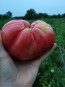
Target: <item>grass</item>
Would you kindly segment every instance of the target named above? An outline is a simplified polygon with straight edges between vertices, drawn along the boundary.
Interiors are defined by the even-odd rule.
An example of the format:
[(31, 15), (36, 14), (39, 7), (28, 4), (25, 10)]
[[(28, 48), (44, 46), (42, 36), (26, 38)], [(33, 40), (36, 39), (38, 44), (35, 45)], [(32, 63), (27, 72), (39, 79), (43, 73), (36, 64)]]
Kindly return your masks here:
[[(44, 60), (40, 66), (38, 74), (36, 79), (33, 85), (33, 87), (65, 87), (65, 70), (64, 67), (65, 69), (65, 64), (62, 62), (65, 61), (65, 54), (63, 51), (62, 53), (63, 55), (61, 56), (60, 51), (58, 47), (57, 49), (55, 49), (53, 53), (46, 58), (45, 61)], [(57, 44), (58, 45), (62, 47), (63, 48), (65, 48), (65, 19), (63, 18), (56, 18), (58, 19), (50, 18), (52, 19), (48, 18), (48, 20), (46, 17), (45, 19), (41, 19), (43, 20), (50, 24), (53, 28), (55, 33), (55, 41)], [(9, 18), (8, 20), (4, 20), (0, 21), (0, 30), (4, 24), (10, 20)], [(36, 20), (27, 20), (31, 23)], [(62, 61), (62, 58), (60, 58), (63, 56), (64, 59)]]
[[(62, 60), (60, 52), (60, 49), (58, 48), (56, 49), (55, 49), (53, 53), (47, 57), (48, 58), (44, 60), (46, 61), (42, 62), (42, 65), (41, 63), (40, 68), (35, 82), (33, 86), (34, 87), (65, 87), (65, 68), (64, 70), (65, 66), (65, 53), (63, 52), (62, 51), (63, 55), (62, 55), (64, 59), (63, 60), (63, 61)], [(63, 19), (60, 18), (58, 19), (42, 19), (45, 21), (50, 24), (53, 28), (55, 32), (55, 41), (57, 44), (58, 45), (64, 48), (65, 48), (65, 19), (61, 18)], [(64, 64), (63, 62), (64, 61)]]
[(0, 30), (1, 30), (5, 23), (6, 23), (12, 19), (3, 19), (1, 20), (0, 21)]

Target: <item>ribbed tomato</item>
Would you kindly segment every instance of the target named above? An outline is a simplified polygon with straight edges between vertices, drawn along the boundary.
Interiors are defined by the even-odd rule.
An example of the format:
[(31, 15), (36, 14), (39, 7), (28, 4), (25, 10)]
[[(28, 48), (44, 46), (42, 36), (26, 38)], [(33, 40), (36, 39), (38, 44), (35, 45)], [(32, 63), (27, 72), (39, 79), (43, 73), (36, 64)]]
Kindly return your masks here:
[(5, 24), (2, 29), (2, 38), (3, 44), (5, 48), (13, 58), (20, 60), (27, 60), (35, 58), (43, 53), (44, 53), (50, 49), (51, 49), (54, 43), (54, 32), (51, 26), (43, 21), (39, 20), (34, 22), (30, 25), (27, 21), (23, 20), (11, 20), (11, 21)]

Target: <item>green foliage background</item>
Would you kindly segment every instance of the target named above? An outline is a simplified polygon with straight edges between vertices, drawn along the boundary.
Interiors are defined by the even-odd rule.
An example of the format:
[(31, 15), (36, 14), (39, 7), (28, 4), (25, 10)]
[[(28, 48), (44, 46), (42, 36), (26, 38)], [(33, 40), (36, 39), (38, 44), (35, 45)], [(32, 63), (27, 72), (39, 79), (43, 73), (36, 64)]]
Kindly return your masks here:
[[(65, 66), (65, 63), (64, 64), (63, 62), (64, 61), (65, 62), (65, 54), (64, 51), (62, 52), (64, 60), (63, 58), (63, 60), (63, 61), (62, 62), (62, 60), (59, 48), (56, 48), (53, 53), (46, 58), (44, 62), (42, 62), (42, 64), (40, 66), (38, 74), (36, 79), (33, 85), (33, 87), (65, 87), (65, 68), (64, 70)], [(65, 18), (45, 18), (43, 19), (44, 18), (40, 19), (48, 23), (53, 27), (55, 34), (55, 41), (57, 44), (58, 45), (62, 47), (63, 48), (65, 48)], [(0, 28), (1, 30), (2, 26), (10, 20), (12, 20), (10, 18), (8, 19), (0, 20)], [(31, 23), (36, 20), (27, 20)]]

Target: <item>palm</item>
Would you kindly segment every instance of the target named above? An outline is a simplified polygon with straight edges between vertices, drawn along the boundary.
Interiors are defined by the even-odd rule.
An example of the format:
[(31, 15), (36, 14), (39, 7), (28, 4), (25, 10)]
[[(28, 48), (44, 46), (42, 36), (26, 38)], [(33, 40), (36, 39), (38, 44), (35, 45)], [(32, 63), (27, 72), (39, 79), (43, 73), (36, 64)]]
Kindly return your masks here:
[[(10, 57), (6, 52), (3, 57), (2, 54), (5, 52), (1, 51), (3, 52), (0, 51), (1, 55), (0, 53), (0, 60), (1, 64), (0, 62), (1, 66), (0, 64), (1, 68), (0, 66), (1, 73), (0, 71), (1, 78), (0, 79), (2, 81), (1, 85), (6, 85), (4, 86), (6, 87), (11, 86), (9, 85), (14, 85), (12, 87), (16, 86), (17, 87), (24, 87), (24, 86), (26, 83), (26, 87), (27, 87), (27, 85), (32, 85), (36, 77), (38, 70), (38, 66), (36, 66), (36, 65), (33, 61), (21, 63), (15, 62), (15, 64), (12, 60), (12, 58), (10, 58)], [(1, 86), (0, 87), (5, 87), (3, 86)]]

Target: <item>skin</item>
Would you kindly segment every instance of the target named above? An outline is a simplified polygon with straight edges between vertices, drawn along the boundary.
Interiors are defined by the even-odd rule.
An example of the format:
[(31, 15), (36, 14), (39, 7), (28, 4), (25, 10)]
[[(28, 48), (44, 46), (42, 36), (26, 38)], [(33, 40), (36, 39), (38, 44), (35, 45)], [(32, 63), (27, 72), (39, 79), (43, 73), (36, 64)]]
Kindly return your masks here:
[(0, 36), (0, 87), (32, 87), (33, 84), (36, 78), (38, 71), (40, 65), (42, 61), (44, 61), (45, 58), (50, 54), (51, 54), (51, 53), (56, 47), (57, 46), (55, 42), (54, 45), (47, 53), (46, 53), (38, 58), (34, 60), (32, 60), (28, 62), (21, 62), (23, 63), (19, 62), (12, 60), (12, 59), (8, 54), (4, 48), (2, 44), (1, 34)]

